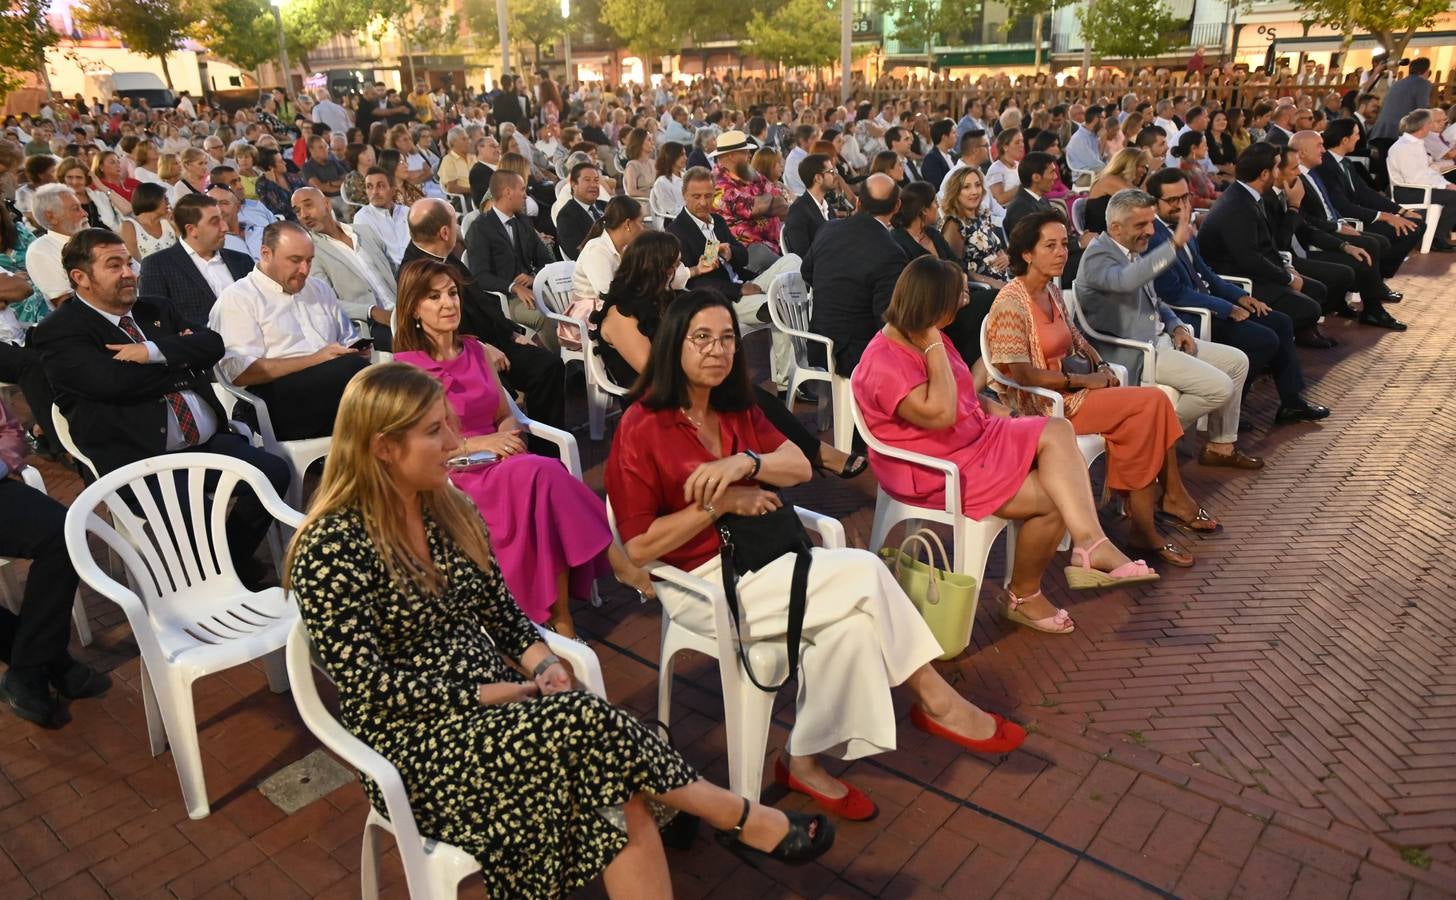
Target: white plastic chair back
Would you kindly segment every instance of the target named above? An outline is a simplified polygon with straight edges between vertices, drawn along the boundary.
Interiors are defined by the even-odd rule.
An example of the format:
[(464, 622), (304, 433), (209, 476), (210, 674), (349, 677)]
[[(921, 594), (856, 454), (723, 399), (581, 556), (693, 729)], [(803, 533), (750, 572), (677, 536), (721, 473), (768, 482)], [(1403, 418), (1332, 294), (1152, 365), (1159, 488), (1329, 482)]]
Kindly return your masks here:
[(606, 416), (612, 397), (625, 398), (629, 392), (628, 388), (614, 382), (597, 350), (596, 341), (599, 336), (590, 336), (582, 342), (582, 358), (584, 364), (587, 392), (589, 434), (593, 440), (601, 440), (604, 436)]
[[(821, 432), (828, 427), (828, 414), (833, 414), (833, 446), (842, 452), (852, 452), (853, 426), (848, 408), (850, 388), (848, 379), (835, 373), (833, 340), (811, 331), (813, 299), (799, 271), (781, 272), (770, 284), (767, 301), (774, 329), (788, 336), (791, 342), (792, 358), (787, 375), (789, 404), (793, 403), (800, 386), (807, 382), (822, 382), (828, 385), (828, 404), (823, 387), (819, 389), (818, 427)], [(812, 343), (821, 345), (826, 360), (822, 366), (810, 363), (808, 346)]]
[[(153, 756), (170, 742), (190, 817), (205, 818), (209, 810), (189, 685), (198, 678), (278, 652), (297, 613), (278, 587), (254, 593), (243, 586), (234, 569), (226, 533), (228, 503), (240, 486), (247, 485), (273, 517), (291, 528), (300, 525), (304, 516), (282, 502), (262, 472), (245, 462), (217, 454), (175, 453), (144, 459), (104, 475), (77, 497), (66, 516), (65, 537), (70, 558), (83, 581), (123, 609), (141, 653), (143, 693)], [(99, 565), (91, 542), (94, 537), (121, 561), (129, 587), (117, 581)], [(270, 683), (276, 692), (287, 689), (280, 664), (270, 671)]]
[(572, 284), (576, 262), (568, 260), (551, 263), (541, 269), (536, 275), (533, 287), (537, 302), (543, 305), (546, 310), (561, 315), (565, 314), (572, 301)]
[(808, 289), (801, 274), (796, 272), (783, 272), (770, 283), (768, 298), (773, 325), (790, 336), (793, 344), (795, 363), (802, 368), (824, 368), (828, 374), (832, 374), (832, 355), (827, 366), (812, 366), (808, 357), (808, 342), (819, 336), (812, 334), (810, 322), (812, 317), (813, 305)]
[(91, 459), (78, 448), (71, 434), (68, 422), (58, 406), (53, 403), (52, 408), (52, 422), (56, 433), (55, 436), (62, 446), (74, 459), (88, 470), (94, 480), (98, 475), (97, 467)]
[(303, 508), (303, 482), (309, 468), (328, 454), (331, 444), (331, 437), (326, 437), (281, 441), (276, 436), (266, 404), (260, 397), (230, 381), (217, 365), (214, 369), (214, 388), (220, 402), (231, 419), (238, 402), (246, 403), (252, 408), (258, 425), (254, 444), (284, 459), (290, 469), (290, 480), (286, 500), (296, 508)]
[(1086, 217), (1087, 197), (1083, 196), (1078, 196), (1072, 200), (1070, 211), (1072, 222), (1077, 233), (1085, 233), (1086, 229)]

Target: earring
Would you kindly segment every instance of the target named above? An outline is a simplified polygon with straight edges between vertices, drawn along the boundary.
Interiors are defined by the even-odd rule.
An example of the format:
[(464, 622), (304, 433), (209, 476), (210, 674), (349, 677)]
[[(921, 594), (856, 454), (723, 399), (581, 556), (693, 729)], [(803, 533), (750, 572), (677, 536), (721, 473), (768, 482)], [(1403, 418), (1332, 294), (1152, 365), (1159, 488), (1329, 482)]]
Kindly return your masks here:
[(419, 319), (415, 319), (415, 327), (418, 329), (422, 329), (422, 321)]

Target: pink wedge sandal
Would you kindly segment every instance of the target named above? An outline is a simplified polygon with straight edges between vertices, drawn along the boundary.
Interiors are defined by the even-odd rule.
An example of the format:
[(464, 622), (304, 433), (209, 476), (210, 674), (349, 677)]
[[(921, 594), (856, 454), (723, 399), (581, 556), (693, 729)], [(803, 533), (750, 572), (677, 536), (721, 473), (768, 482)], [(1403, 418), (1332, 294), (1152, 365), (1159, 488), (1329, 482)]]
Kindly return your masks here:
[(1109, 542), (1109, 538), (1105, 537), (1087, 548), (1073, 547), (1071, 551), (1074, 564), (1066, 566), (1064, 570), (1069, 587), (1076, 590), (1084, 590), (1157, 581), (1161, 577), (1142, 560), (1135, 560), (1124, 564), (1108, 572), (1093, 568), (1090, 562), (1091, 553), (1103, 544)]
[(1067, 611), (1059, 608), (1054, 615), (1034, 620), (1018, 610), (1018, 608), (1030, 600), (1042, 595), (1041, 590), (1025, 597), (1018, 597), (1007, 588), (1006, 593), (1008, 598), (1003, 615), (1010, 621), (1048, 634), (1068, 634), (1075, 630), (1075, 624)]

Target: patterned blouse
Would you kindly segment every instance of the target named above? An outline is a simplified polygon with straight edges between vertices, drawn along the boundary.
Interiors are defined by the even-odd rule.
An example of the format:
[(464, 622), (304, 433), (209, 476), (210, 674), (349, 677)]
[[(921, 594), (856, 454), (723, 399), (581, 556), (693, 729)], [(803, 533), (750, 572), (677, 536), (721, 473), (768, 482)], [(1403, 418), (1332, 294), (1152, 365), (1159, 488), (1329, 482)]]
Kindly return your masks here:
[(286, 220), (293, 221), (295, 217), (291, 205), (292, 192), (306, 185), (299, 177), (291, 173), (285, 173), (284, 177), (288, 185), (287, 189), (282, 187), (267, 177), (259, 177), (256, 182), (257, 199), (275, 215), (282, 215)]
[(993, 268), (989, 262), (999, 253), (1005, 252), (1006, 244), (1002, 237), (1001, 229), (994, 224), (986, 212), (978, 212), (975, 216), (962, 220), (952, 217), (946, 220), (959, 226), (964, 246), (964, 263), (969, 273), (993, 278), (1004, 281), (1010, 278), (1009, 270)]
[[(989, 364), (1000, 366), (1009, 363), (1027, 363), (1038, 369), (1051, 368), (1043, 351), (1033, 311), (1033, 300), (1025, 283), (1020, 277), (1008, 283), (998, 294), (986, 319), (986, 344), (990, 355)], [(993, 387), (1001, 398), (1019, 415), (1048, 416), (1052, 414), (1052, 401), (1025, 391), (1008, 388), (998, 382), (993, 382)], [(1099, 358), (1073, 322), (1056, 286), (1049, 283), (1047, 287), (1057, 308), (1060, 318), (1071, 335), (1073, 350), (1094, 359)], [(1069, 418), (1076, 413), (1088, 391), (1082, 389), (1063, 396), (1065, 415)]]
[(753, 207), (756, 200), (765, 195), (785, 197), (784, 192), (756, 171), (746, 183), (720, 166), (714, 168), (715, 191), (714, 210), (722, 215), (733, 235), (746, 246), (761, 242), (777, 253), (781, 252), (779, 243), (782, 219), (772, 216), (753, 218)]
[[(22, 273), (26, 272), (25, 259), (27, 248), (35, 239), (35, 235), (23, 221), (15, 220), (16, 236), (15, 246), (8, 251), (0, 251), (0, 267), (12, 273)], [(19, 322), (31, 324), (38, 322), (51, 312), (51, 307), (47, 302), (39, 289), (34, 289), (29, 297), (9, 304), (9, 309), (14, 312)]]

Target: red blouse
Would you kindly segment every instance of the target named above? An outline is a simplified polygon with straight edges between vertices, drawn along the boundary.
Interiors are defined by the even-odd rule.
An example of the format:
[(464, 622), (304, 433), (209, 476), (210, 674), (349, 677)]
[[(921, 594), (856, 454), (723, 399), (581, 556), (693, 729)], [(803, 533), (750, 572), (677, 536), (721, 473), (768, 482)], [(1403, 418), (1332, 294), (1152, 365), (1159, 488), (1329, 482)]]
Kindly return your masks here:
[[(682, 490), (687, 479), (698, 466), (716, 459), (698, 437), (696, 428), (679, 409), (650, 410), (636, 402), (622, 415), (605, 468), (605, 484), (620, 537), (625, 542), (645, 533), (656, 519), (689, 507)], [(749, 448), (763, 455), (778, 449), (786, 440), (756, 406), (740, 412), (719, 412), (720, 438), (725, 457)], [(662, 561), (690, 572), (716, 555), (721, 542), (716, 529), (709, 526), (661, 557)]]

